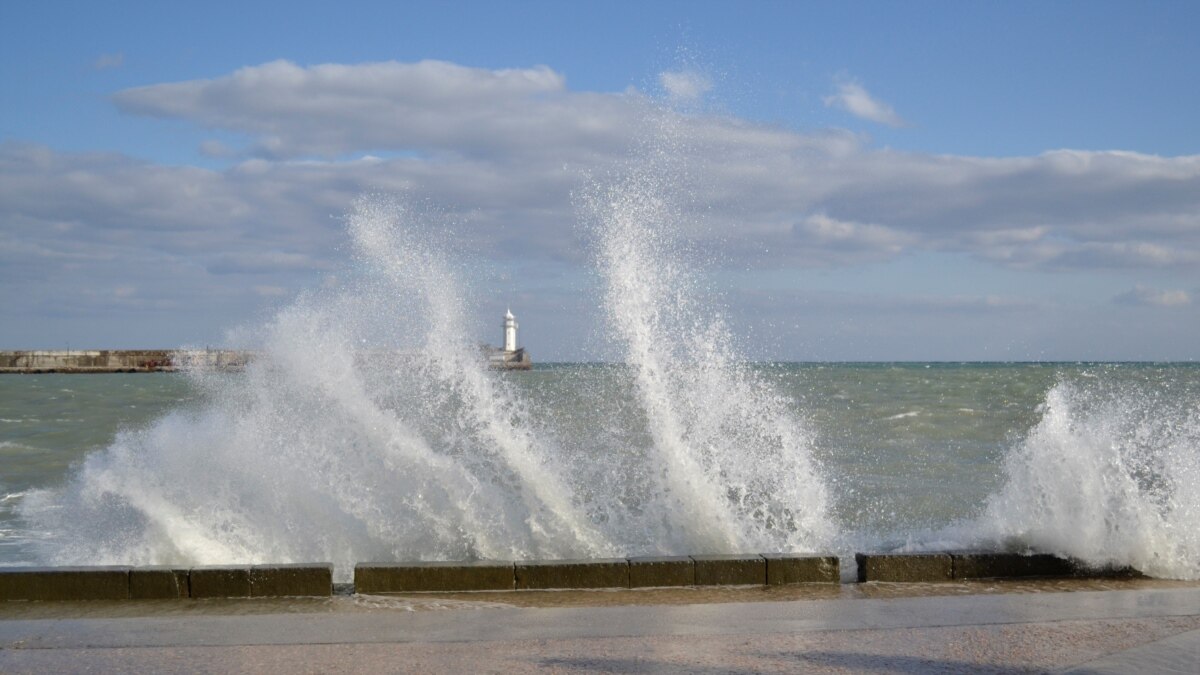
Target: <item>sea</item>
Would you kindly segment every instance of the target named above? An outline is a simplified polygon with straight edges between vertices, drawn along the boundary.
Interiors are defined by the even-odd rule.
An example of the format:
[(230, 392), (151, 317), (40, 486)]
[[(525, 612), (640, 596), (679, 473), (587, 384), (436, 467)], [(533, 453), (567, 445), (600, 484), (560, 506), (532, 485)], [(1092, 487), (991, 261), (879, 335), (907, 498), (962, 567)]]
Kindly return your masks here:
[(241, 373), (194, 370), (167, 374), (0, 376), (0, 566), (55, 564), (199, 564), (333, 562), (336, 581), (349, 581), (355, 562), (488, 559), (507, 560), (719, 553), (835, 552), (852, 569), (854, 552), (965, 549), (1055, 553), (1100, 565), (1132, 566), (1153, 577), (1200, 579), (1200, 365), (1192, 363), (771, 363), (746, 361), (739, 334), (671, 234), (671, 215), (643, 191), (617, 185), (583, 199), (609, 358), (595, 363), (540, 363), (529, 372), (491, 371), (472, 331), (471, 283), (452, 251), (401, 203), (364, 197), (346, 219), (355, 267), (339, 285), (307, 293), (240, 336), (258, 355)]
[[(262, 418), (266, 401), (246, 400), (245, 415), (232, 412), (211, 377), (238, 391), (252, 375), (234, 372), (196, 379), (188, 374), (18, 375), (0, 377), (0, 565), (88, 563), (185, 564), (337, 559), (344, 577), (354, 561), (739, 552), (787, 548), (840, 551), (980, 547), (1025, 548), (1085, 556), (1099, 563), (1139, 564), (1166, 578), (1198, 578), (1196, 456), (1200, 451), (1200, 366), (1193, 364), (1036, 363), (759, 363), (738, 365), (792, 421), (811, 458), (804, 479), (821, 483), (822, 501), (795, 484), (770, 452), (730, 452), (719, 469), (712, 438), (699, 445), (697, 486), (720, 505), (693, 510), (662, 474), (677, 469), (654, 455), (660, 432), (638, 404), (636, 373), (624, 364), (541, 364), (531, 372), (484, 373), (524, 403), (524, 430), (554, 441), (529, 470), (533, 481), (554, 479), (597, 541), (563, 533), (555, 543), (536, 536), (539, 499), (515, 472), (469, 466), (500, 454), (488, 447), (475, 459), (457, 424), (438, 425), (430, 435), (406, 436), (397, 411), (378, 401), (378, 421), (329, 416), (362, 429), (318, 429), (318, 419), (290, 429)], [(412, 475), (430, 468), (398, 447), (406, 443), (444, 450), (446, 486)], [(778, 503), (744, 493), (760, 472), (768, 485), (798, 489), (795, 503)], [(762, 525), (738, 533), (738, 519), (764, 523), (773, 515), (804, 510), (777, 520), (778, 535)], [(469, 503), (489, 487), (507, 494), (479, 496), (480, 510), (444, 508), (450, 499)], [(810, 538), (798, 531), (806, 514), (823, 519)], [(442, 537), (424, 528), (445, 528)]]

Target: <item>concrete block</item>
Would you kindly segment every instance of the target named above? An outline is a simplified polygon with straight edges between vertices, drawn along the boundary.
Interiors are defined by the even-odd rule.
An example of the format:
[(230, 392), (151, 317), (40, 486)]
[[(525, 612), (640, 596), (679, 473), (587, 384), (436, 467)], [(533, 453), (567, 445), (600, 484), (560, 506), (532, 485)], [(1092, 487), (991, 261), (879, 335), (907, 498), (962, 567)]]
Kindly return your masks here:
[(634, 588), (682, 586), (689, 586), (695, 583), (694, 561), (690, 557), (681, 556), (679, 557), (634, 557), (628, 559), (629, 569), (629, 587)]
[(1076, 567), (1071, 561), (1048, 554), (1023, 555), (1014, 553), (962, 552), (952, 552), (954, 579), (961, 579), (1036, 577), (1060, 577), (1074, 575)]
[(812, 555), (771, 553), (761, 555), (766, 561), (766, 585), (785, 585), (803, 583), (840, 583), (840, 564), (837, 556), (829, 555)]
[(858, 578), (860, 582), (873, 581), (896, 582), (938, 582), (951, 581), (953, 577), (953, 562), (951, 556), (946, 553), (876, 554), (868, 554), (856, 553)]
[(536, 589), (629, 588), (629, 564), (625, 558), (607, 559), (536, 561), (516, 562), (515, 567), (516, 588), (521, 590)]
[(193, 598), (251, 597), (251, 577), (250, 566), (201, 566), (192, 568), (190, 572), (190, 591)]
[(391, 592), (513, 590), (515, 585), (514, 563), (504, 561), (478, 561), (458, 562), (441, 562), (371, 563), (360, 563), (355, 566), (354, 581), (356, 593), (378, 593)]
[(130, 573), (129, 590), (129, 598), (134, 599), (173, 599), (189, 597), (189, 569), (166, 566), (145, 566), (133, 568)]
[(255, 565), (250, 568), (250, 593), (252, 597), (319, 596), (327, 597), (332, 595), (332, 583), (333, 567), (332, 563), (303, 563), (301, 564)]
[(1135, 568), (1128, 566), (1119, 566), (1109, 565), (1097, 566), (1072, 558), (1069, 562), (1072, 568), (1072, 576), (1079, 578), (1129, 579), (1146, 578), (1145, 574)]
[(0, 600), (34, 600), (57, 601), (129, 599), (130, 566), (92, 566), (88, 567), (18, 567), (0, 568)]
[(766, 585), (766, 561), (761, 555), (750, 555), (736, 554), (734, 555), (701, 555), (691, 556), (695, 564), (695, 585)]

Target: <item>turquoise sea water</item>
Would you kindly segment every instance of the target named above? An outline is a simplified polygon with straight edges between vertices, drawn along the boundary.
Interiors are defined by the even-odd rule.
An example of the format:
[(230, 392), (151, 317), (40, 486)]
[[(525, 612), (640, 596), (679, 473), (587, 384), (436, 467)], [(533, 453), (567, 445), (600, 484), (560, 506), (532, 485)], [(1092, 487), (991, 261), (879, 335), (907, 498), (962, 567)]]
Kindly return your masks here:
[[(899, 548), (960, 544), (976, 536), (1010, 536), (1028, 523), (997, 523), (1006, 504), (1059, 508), (1046, 493), (1096, 490), (1101, 528), (1119, 526), (1130, 509), (1147, 508), (1159, 516), (1161, 557), (1172, 559), (1163, 576), (1192, 577), (1198, 563), (1189, 533), (1171, 531), (1200, 525), (1194, 488), (1187, 487), (1200, 450), (1200, 366), (1193, 364), (781, 363), (738, 365), (764, 396), (793, 418), (827, 495), (825, 546)], [(431, 447), (432, 455), (465, 456), (459, 434), (469, 434), (461, 391), (420, 412), (428, 425), (412, 435), (398, 426), (366, 440), (355, 427), (381, 423), (365, 414), (347, 417), (331, 409), (325, 427), (337, 430), (307, 453), (286, 457), (307, 441), (284, 438), (262, 415), (288, 416), (293, 395), (264, 403), (245, 392), (254, 372), (193, 378), (180, 374), (7, 376), (0, 379), (0, 565), (73, 561), (85, 551), (113, 562), (215, 562), (223, 556), (243, 558), (317, 555), (309, 548), (284, 544), (296, 524), (271, 510), (305, 508), (318, 513), (304, 536), (336, 539), (333, 530), (375, 527), (372, 518), (395, 518), (406, 511), (370, 502), (370, 491), (339, 501), (341, 493), (359, 484), (386, 491), (388, 482), (374, 482), (372, 453), (385, 458), (406, 506), (438, 489), (461, 501), (443, 484), (459, 481), (456, 467), (438, 465), (441, 478), (409, 483), (412, 473), (432, 470), (401, 452), (404, 443)], [(533, 437), (550, 455), (537, 460), (592, 524), (624, 519), (632, 529), (662, 498), (641, 474), (662, 469), (649, 451), (665, 442), (652, 408), (639, 402), (637, 372), (625, 366), (548, 363), (528, 373), (487, 373), (495, 389), (521, 405), (508, 409), (512, 435)], [(607, 533), (607, 552), (646, 553), (685, 544), (655, 544), (710, 513), (682, 512), (663, 515), (684, 523), (671, 530), (642, 529), (626, 541)], [(301, 486), (266, 472), (276, 462), (329, 462), (321, 470), (342, 473), (318, 485)], [(453, 554), (453, 548), (404, 533), (384, 555), (422, 559)], [(414, 405), (386, 387), (365, 386), (370, 408), (401, 419)], [(1061, 541), (1067, 552), (1127, 546), (1107, 530), (1082, 542)], [(500, 473), (487, 480), (517, 495), (527, 489), (516, 475)], [(88, 529), (72, 529), (47, 513), (77, 510)], [(503, 535), (508, 524), (445, 520), (446, 528), (494, 528)], [(244, 533), (241, 521), (258, 519), (281, 532)], [(467, 532), (468, 553), (487, 554), (482, 533)], [(747, 463), (764, 462), (750, 439), (738, 438)], [(113, 535), (79, 548), (77, 540), (110, 526)], [(1047, 512), (1042, 518), (1081, 522), (1095, 515)], [(363, 379), (405, 378), (405, 371), (383, 369)], [(205, 523), (204, 540), (195, 544), (185, 528)], [(1131, 475), (1134, 497), (1113, 485)], [(704, 456), (708, 440), (679, 451)], [(142, 530), (176, 529), (147, 540)], [(721, 498), (746, 499), (727, 486)], [(191, 483), (198, 491), (161, 488)], [(574, 467), (605, 466), (592, 474)], [(477, 476), (463, 482), (480, 490)], [(564, 542), (563, 555), (577, 550)], [(356, 410), (368, 403), (345, 403)]]

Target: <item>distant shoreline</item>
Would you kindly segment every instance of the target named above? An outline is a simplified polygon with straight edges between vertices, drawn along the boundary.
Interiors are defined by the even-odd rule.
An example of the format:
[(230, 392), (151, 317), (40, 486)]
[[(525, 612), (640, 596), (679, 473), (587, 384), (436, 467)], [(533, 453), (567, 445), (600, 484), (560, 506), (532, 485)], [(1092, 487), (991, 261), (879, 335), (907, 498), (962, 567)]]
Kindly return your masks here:
[(16, 350), (0, 351), (0, 374), (97, 374), (122, 373), (174, 372), (184, 368), (197, 367), (228, 371), (242, 370), (255, 355), (249, 351), (220, 349), (186, 350)]
[[(195, 367), (231, 372), (242, 371), (258, 354), (246, 349), (208, 349), (72, 350), (0, 350), (0, 374), (99, 374), (176, 372)], [(898, 360), (862, 361), (840, 360), (823, 361), (811, 360), (763, 360), (736, 362), (740, 364), (762, 367), (781, 366), (821, 367), (826, 366), (851, 367), (936, 367), (1007, 367), (1040, 366), (1045, 367), (1121, 365), (1140, 366), (1187, 366), (1200, 367), (1200, 360), (1167, 361), (1079, 360), (1013, 361), (966, 361), (958, 360), (932, 361)], [(547, 370), (562, 367), (592, 366), (597, 367), (622, 367), (622, 362), (604, 361), (553, 361), (536, 364), (520, 363), (521, 369)]]

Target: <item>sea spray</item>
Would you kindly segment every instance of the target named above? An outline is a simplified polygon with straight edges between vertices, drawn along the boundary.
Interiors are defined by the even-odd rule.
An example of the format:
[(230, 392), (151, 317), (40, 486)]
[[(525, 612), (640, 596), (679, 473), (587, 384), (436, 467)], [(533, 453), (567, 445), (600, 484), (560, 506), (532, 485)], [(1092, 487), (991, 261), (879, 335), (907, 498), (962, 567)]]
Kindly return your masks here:
[[(840, 425), (866, 432), (832, 443), (819, 466), (812, 458), (813, 438), (837, 439), (830, 429), (810, 430), (809, 413), (797, 403), (818, 377), (791, 363), (770, 383), (764, 369), (740, 362), (733, 331), (678, 240), (681, 210), (672, 200), (671, 173), (652, 161), (593, 188), (582, 201), (593, 236), (606, 332), (624, 363), (515, 374), (490, 373), (466, 326), (468, 292), (448, 251), (427, 234), (421, 214), (388, 200), (363, 199), (346, 221), (358, 264), (340, 286), (304, 295), (261, 326), (258, 356), (243, 374), (190, 372), (199, 398), (143, 427), (124, 430), (72, 470), (62, 486), (4, 494), (0, 507), (20, 512), (19, 536), (44, 564), (199, 564), (333, 560), (343, 581), (355, 562), (376, 560), (507, 559), (728, 552), (977, 548), (1052, 552), (1100, 565), (1129, 565), (1159, 577), (1200, 579), (1200, 371), (1188, 365), (1050, 366), (824, 366), (832, 400), (853, 381), (870, 401), (841, 411)], [(883, 446), (889, 430), (913, 434), (911, 444)], [(870, 477), (861, 474), (883, 453), (892, 453)], [(987, 418), (1014, 438), (982, 426)], [(838, 522), (828, 504), (845, 507)]]
[(810, 457), (811, 440), (796, 411), (739, 360), (730, 331), (712, 297), (700, 292), (699, 280), (677, 236), (682, 216), (671, 190), (674, 167), (673, 135), (668, 133), (616, 181), (598, 183), (580, 200), (594, 236), (608, 335), (620, 345), (651, 441), (644, 460), (650, 469), (649, 512), (674, 515), (662, 519), (654, 544), (660, 552), (741, 552), (761, 550), (815, 550), (831, 541), (833, 528), (827, 517), (825, 485)]
[(258, 355), (240, 375), (197, 370), (188, 373), (201, 399), (142, 428), (122, 431), (107, 447), (89, 454), (62, 486), (32, 491), (20, 504), (21, 516), (46, 538), (33, 544), (47, 563), (204, 564), (331, 560), (343, 581), (356, 561), (471, 558), (517, 559), (816, 548), (828, 535), (824, 488), (809, 460), (807, 434), (787, 405), (734, 360), (727, 331), (694, 294), (691, 278), (666, 249), (654, 249), (659, 224), (617, 204), (605, 222), (600, 272), (609, 281), (605, 307), (618, 322), (616, 340), (628, 350), (629, 364), (615, 380), (637, 391), (636, 405), (563, 423), (551, 412), (539, 416), (501, 374), (491, 373), (465, 327), (463, 291), (446, 251), (422, 231), (420, 218), (401, 203), (364, 198), (346, 220), (358, 267), (341, 286), (305, 294), (260, 327)]
[(462, 326), (462, 294), (442, 252), (422, 236), (403, 208), (377, 200), (363, 200), (347, 220), (360, 265), (354, 282), (300, 298), (261, 328), (261, 350), (243, 374), (190, 374), (205, 396), (198, 409), (174, 412), (144, 429), (124, 431), (107, 448), (90, 454), (62, 487), (36, 491), (21, 503), (22, 516), (50, 536), (39, 544), (42, 560), (53, 563), (201, 564), (332, 560), (339, 579), (347, 579), (354, 562), (372, 560), (573, 557), (611, 553), (613, 547), (579, 510), (553, 455), (522, 422), (527, 416), (518, 400), (492, 375)]
[[(388, 216), (402, 206), (378, 200), (360, 199), (349, 225), (360, 258), (375, 265), (402, 293), (416, 287), (423, 294), (424, 302), (420, 309), (431, 321), (422, 352), (426, 356), (423, 380), (435, 386), (429, 399), (444, 404), (449, 397), (457, 400), (459, 413), (448, 418), (436, 410), (427, 411), (435, 419), (452, 419), (460, 429), (469, 428), (473, 443), (461, 456), (470, 462), (498, 461), (511, 478), (512, 496), (521, 500), (523, 519), (535, 540), (536, 548), (550, 554), (596, 555), (610, 548), (581, 513), (554, 466), (555, 454), (535, 438), (524, 410), (513, 391), (485, 373), (478, 348), (469, 340), (462, 311), (462, 292), (454, 284), (456, 276), (440, 252), (430, 248), (424, 240), (413, 237), (413, 230), (397, 226), (398, 218)], [(455, 438), (442, 436), (443, 447), (453, 453)], [(488, 475), (498, 474), (495, 466), (486, 466)]]
[(1200, 432), (1199, 392), (1171, 391), (1185, 385), (1160, 379), (1148, 368), (1140, 379), (1117, 378), (1110, 368), (1086, 377), (1058, 383), (1046, 394), (1041, 421), (1005, 457), (1006, 485), (988, 500), (984, 515), (964, 528), (985, 545), (1023, 548), (1074, 557), (1096, 566), (1130, 566), (1152, 576), (1186, 579), (1200, 579)]

